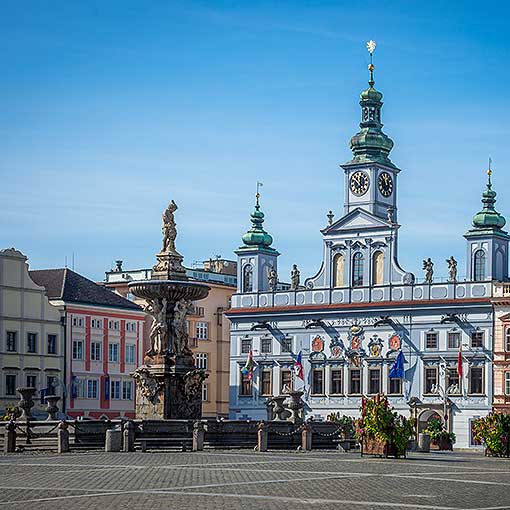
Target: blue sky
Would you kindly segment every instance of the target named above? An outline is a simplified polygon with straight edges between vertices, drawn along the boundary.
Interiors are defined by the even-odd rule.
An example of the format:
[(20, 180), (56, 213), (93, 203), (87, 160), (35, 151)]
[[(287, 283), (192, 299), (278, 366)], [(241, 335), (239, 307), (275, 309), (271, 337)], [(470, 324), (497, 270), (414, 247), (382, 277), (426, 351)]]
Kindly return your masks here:
[(488, 156), (492, 156), (498, 209), (510, 219), (510, 167), (507, 21), (510, 9), (501, 2), (329, 1), (228, 2), (38, 1), (3, 0), (0, 21), (0, 247), (15, 247), (28, 254), (32, 268), (61, 267), (74, 251), (76, 270), (89, 277), (101, 280), (116, 258), (123, 259), (125, 268), (149, 267), (160, 244), (160, 214), (172, 198), (178, 203), (178, 246), (188, 265), (218, 253), (230, 259), (248, 225), (257, 180), (264, 182), (262, 204), (275, 247), (280, 251), (280, 276), (286, 280), (291, 264), (298, 263), (304, 278), (317, 272), (322, 256), (320, 228), (325, 227), (327, 210), (342, 213), (343, 175), (338, 166), (350, 158), (349, 139), (357, 131), (359, 119), (358, 95), (367, 83), (365, 40), (376, 39), (376, 87), (384, 93), (383, 121), (386, 133), (396, 142), (391, 158), (402, 170), (399, 180), (400, 265), (421, 276), (421, 260), (429, 255), (436, 260), (436, 275), (447, 274), (444, 260), (453, 253), (464, 264), (465, 241), (462, 236), (480, 205)]

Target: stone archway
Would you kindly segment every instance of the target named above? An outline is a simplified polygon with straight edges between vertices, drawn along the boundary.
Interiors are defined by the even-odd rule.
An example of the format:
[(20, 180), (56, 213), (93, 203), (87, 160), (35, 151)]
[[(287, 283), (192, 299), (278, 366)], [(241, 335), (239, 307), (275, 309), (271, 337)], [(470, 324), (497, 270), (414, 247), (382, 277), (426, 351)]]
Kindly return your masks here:
[(428, 425), (432, 419), (439, 418), (443, 422), (443, 418), (437, 410), (431, 409), (424, 409), (418, 416), (417, 421), (417, 425), (418, 433), (420, 433), (427, 429)]

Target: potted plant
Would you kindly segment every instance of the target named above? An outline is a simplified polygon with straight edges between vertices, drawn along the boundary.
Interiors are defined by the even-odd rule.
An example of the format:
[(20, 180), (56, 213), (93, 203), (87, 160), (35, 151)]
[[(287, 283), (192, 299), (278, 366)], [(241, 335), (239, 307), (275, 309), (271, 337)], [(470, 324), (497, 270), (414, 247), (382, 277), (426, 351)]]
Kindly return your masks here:
[(327, 421), (338, 423), (341, 427), (339, 434), (339, 443), (340, 447), (344, 450), (350, 450), (351, 446), (351, 442), (355, 439), (355, 420), (350, 417), (345, 415), (341, 415), (338, 411), (337, 413), (332, 413), (327, 416)]
[(385, 395), (377, 395), (372, 399), (362, 399), (361, 413), (361, 417), (358, 421), (357, 435), (361, 445), (361, 454), (367, 454), (380, 455), (385, 457), (392, 456), (396, 457), (405, 456), (409, 439), (410, 439), (413, 433), (413, 421), (395, 412), (394, 408), (390, 408), (388, 400)]
[(485, 455), (510, 457), (510, 414), (506, 414), (499, 412), (493, 412), (486, 416), (478, 419), (473, 422), (473, 433), (474, 439), (483, 443), (485, 447)]
[(431, 442), (431, 446), (433, 449), (444, 450), (453, 450), (453, 445), (456, 441), (456, 437), (454, 433), (448, 431), (444, 428), (443, 421), (439, 417), (433, 418), (428, 422), (428, 425), (424, 432), (430, 436)]

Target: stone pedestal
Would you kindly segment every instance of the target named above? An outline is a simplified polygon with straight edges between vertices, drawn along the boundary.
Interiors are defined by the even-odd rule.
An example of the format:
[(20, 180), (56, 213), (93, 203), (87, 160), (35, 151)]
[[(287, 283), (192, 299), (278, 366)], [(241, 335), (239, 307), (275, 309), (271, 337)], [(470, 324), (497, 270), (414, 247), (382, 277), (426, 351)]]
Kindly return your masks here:
[(133, 375), (137, 383), (136, 410), (136, 418), (148, 420), (167, 419), (200, 419), (202, 412), (202, 384), (207, 376), (204, 371), (195, 368), (192, 356), (178, 356), (170, 357), (161, 356), (147, 359), (145, 364), (136, 370)]

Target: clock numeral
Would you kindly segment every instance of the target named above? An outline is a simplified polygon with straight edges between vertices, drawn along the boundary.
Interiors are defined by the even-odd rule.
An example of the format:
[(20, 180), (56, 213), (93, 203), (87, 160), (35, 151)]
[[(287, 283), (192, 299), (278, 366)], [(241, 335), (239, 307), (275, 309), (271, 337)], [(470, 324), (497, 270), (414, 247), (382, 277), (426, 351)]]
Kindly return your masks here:
[(353, 194), (361, 196), (367, 192), (369, 187), (369, 178), (368, 174), (362, 171), (356, 171), (351, 175), (350, 180), (350, 188)]

